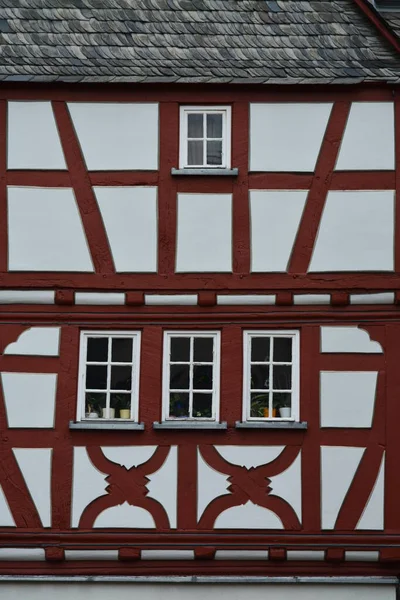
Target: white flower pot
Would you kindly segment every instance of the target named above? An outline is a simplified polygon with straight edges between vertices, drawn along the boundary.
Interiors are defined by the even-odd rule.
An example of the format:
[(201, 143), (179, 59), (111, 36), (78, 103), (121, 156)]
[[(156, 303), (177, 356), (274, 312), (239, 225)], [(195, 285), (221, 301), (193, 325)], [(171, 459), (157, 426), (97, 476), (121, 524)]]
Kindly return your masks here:
[(97, 412), (89, 412), (91, 413), (87, 413), (87, 415), (84, 415), (91, 419), (95, 419), (99, 418), (99, 416)]
[(105, 418), (111, 419), (115, 418), (115, 409), (113, 408), (108, 408), (110, 409), (104, 408), (102, 410), (102, 417)]
[(281, 419), (282, 418), (290, 418), (291, 416), (291, 408), (289, 407), (281, 407), (279, 410)]

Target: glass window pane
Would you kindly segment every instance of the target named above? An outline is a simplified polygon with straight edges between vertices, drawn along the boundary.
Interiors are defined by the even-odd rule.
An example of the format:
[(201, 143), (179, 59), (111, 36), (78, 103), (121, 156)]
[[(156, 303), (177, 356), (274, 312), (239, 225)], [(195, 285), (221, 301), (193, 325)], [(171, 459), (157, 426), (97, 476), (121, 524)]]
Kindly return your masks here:
[(251, 343), (251, 361), (256, 362), (268, 362), (270, 359), (270, 337), (253, 337)]
[(87, 366), (86, 371), (86, 389), (106, 389), (107, 385), (107, 366)]
[(110, 393), (110, 406), (114, 409), (116, 418), (122, 418), (127, 419), (131, 418), (131, 394), (117, 393)]
[(190, 338), (183, 338), (174, 337), (171, 338), (170, 355), (170, 362), (189, 362), (190, 358)]
[(276, 416), (283, 418), (291, 418), (291, 393), (273, 393), (273, 406), (276, 411)]
[(252, 393), (251, 395), (250, 416), (254, 418), (265, 418), (269, 416), (269, 411), (268, 413), (269, 405), (269, 393)]
[(203, 113), (188, 113), (188, 138), (203, 138)]
[(193, 393), (193, 417), (198, 418), (212, 418), (212, 394), (207, 394)]
[(207, 141), (207, 165), (222, 165), (222, 141)]
[(193, 389), (212, 389), (213, 385), (213, 366), (201, 366), (195, 365), (193, 369)]
[(89, 337), (87, 340), (87, 361), (92, 362), (107, 362), (108, 358), (108, 338)]
[(189, 417), (189, 393), (171, 393), (170, 396), (169, 417)]
[(188, 165), (198, 165), (202, 166), (204, 162), (203, 159), (203, 141), (188, 141)]
[(280, 366), (274, 365), (273, 370), (273, 390), (290, 390), (292, 383), (292, 366)]
[(112, 362), (132, 362), (132, 338), (112, 338)]
[(189, 365), (170, 365), (170, 389), (189, 389), (189, 369), (190, 369)]
[(292, 358), (292, 338), (285, 338), (274, 338), (273, 345), (274, 343), (273, 357), (274, 362), (291, 362)]
[(251, 389), (269, 389), (270, 380), (270, 369), (269, 365), (251, 365)]
[(88, 392), (85, 396), (85, 418), (100, 418), (102, 415), (102, 410), (106, 405), (106, 393), (92, 393)]
[(111, 389), (116, 390), (131, 390), (132, 382), (132, 370), (131, 366), (111, 366)]
[(222, 114), (207, 114), (207, 138), (222, 138)]
[(213, 348), (214, 340), (211, 338), (194, 338), (194, 362), (213, 362)]

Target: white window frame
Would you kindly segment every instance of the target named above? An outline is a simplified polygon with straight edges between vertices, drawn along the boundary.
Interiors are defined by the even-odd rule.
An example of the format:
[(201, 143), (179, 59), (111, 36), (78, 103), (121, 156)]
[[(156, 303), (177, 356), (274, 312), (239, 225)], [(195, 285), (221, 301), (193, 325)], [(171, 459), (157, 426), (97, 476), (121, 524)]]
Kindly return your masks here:
[[(231, 169), (231, 106), (181, 106), (180, 111), (180, 138), (179, 165), (181, 169)], [(188, 165), (188, 115), (192, 113), (215, 114), (223, 114), (222, 125), (222, 165), (209, 165), (205, 164), (199, 165)], [(206, 143), (204, 143), (203, 152), (203, 158), (206, 157)], [(206, 142), (206, 130), (204, 130), (203, 142)]]
[[(220, 416), (220, 365), (221, 343), (221, 336), (220, 331), (186, 330), (170, 330), (164, 332), (163, 355), (163, 361), (162, 408), (162, 421), (165, 422), (205, 422), (219, 422)], [(212, 401), (212, 415), (210, 418), (202, 417), (169, 417), (169, 406), (170, 354), (171, 339), (175, 337), (190, 337), (188, 336), (197, 337), (214, 338), (213, 382)], [(190, 391), (193, 392), (192, 367), (190, 370)], [(203, 363), (194, 363), (191, 349), (191, 366)]]
[[(77, 410), (76, 420), (88, 422), (92, 419), (85, 419), (85, 396), (86, 362), (88, 338), (97, 337), (102, 338), (106, 337), (113, 338), (119, 337), (132, 339), (132, 377), (131, 400), (131, 415), (130, 419), (123, 419), (122, 422), (138, 422), (139, 416), (139, 400), (140, 366), (141, 331), (103, 330), (86, 330), (81, 332), (80, 340), (78, 387)], [(111, 370), (109, 368), (107, 388), (98, 393), (106, 393), (108, 398), (110, 392), (110, 376)], [(110, 419), (102, 418), (95, 422), (111, 421), (120, 421), (119, 418)], [(108, 357), (108, 365), (110, 364), (111, 350), (111, 344), (109, 344)], [(131, 363), (120, 363), (126, 365)]]
[[(299, 422), (300, 418), (300, 399), (299, 395), (300, 383), (300, 332), (296, 330), (246, 330), (243, 334), (243, 411), (242, 418), (243, 422), (267, 421), (276, 422), (286, 421)], [(250, 411), (251, 407), (250, 403), (251, 395), (251, 339), (258, 337), (292, 337), (292, 392), (291, 417), (287, 418), (268, 416), (270, 417), (250, 417)], [(277, 364), (286, 364), (282, 362)]]

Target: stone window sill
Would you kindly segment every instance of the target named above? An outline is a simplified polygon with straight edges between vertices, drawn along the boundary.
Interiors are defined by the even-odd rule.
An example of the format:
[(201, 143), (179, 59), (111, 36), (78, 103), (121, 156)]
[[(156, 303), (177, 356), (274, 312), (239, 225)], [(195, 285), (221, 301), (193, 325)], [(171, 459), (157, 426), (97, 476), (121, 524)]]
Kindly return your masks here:
[(269, 421), (262, 422), (260, 421), (256, 421), (242, 422), (236, 421), (235, 427), (239, 429), (265, 429), (304, 430), (308, 429), (308, 422), (279, 421), (275, 422)]
[(187, 168), (181, 169), (171, 168), (171, 176), (213, 176), (238, 177), (238, 168), (227, 169), (211, 168), (201, 168), (195, 169)]
[(78, 422), (70, 421), (69, 426), (70, 430), (124, 430), (143, 431), (145, 427), (144, 423), (140, 423), (129, 421), (112, 421), (100, 419), (91, 421), (80, 421)]
[(164, 422), (153, 422), (153, 429), (174, 430), (227, 430), (227, 422), (209, 422), (179, 421), (166, 421)]

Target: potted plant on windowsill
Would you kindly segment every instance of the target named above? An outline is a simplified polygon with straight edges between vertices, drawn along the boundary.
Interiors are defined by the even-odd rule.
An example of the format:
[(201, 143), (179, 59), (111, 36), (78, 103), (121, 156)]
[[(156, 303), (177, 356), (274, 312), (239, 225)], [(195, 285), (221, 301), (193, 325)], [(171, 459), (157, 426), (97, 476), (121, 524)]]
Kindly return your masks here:
[(130, 396), (126, 394), (121, 394), (118, 398), (117, 407), (119, 411), (119, 418), (122, 419), (130, 419), (131, 417), (131, 405)]
[[(269, 400), (269, 393), (262, 393), (252, 398), (251, 407), (251, 417), (256, 418), (269, 418), (269, 406), (268, 408)], [(272, 408), (272, 417), (277, 417), (277, 412), (276, 408)]]
[(92, 419), (96, 419), (100, 417), (101, 410), (100, 403), (96, 396), (92, 395), (88, 395), (87, 402), (87, 411), (85, 414), (85, 418)]
[(291, 405), (290, 400), (284, 399), (276, 401), (275, 400), (275, 405), (279, 412), (279, 416), (282, 418), (286, 419), (290, 419), (291, 417)]

